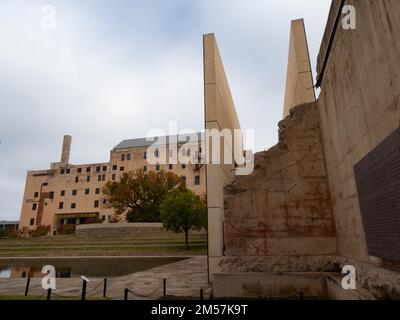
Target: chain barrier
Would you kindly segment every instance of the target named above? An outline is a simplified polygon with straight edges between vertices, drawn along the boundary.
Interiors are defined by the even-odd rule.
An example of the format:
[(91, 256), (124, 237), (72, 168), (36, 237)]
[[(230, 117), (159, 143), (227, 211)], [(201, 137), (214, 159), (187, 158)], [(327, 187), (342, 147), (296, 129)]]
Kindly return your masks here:
[(44, 297), (47, 293), (46, 291), (45, 293), (44, 293), (36, 298), (35, 300), (39, 300)]
[(129, 290), (129, 292), (130, 292), (136, 297), (143, 298), (147, 298), (151, 296), (158, 290), (163, 286), (163, 283), (162, 283), (150, 293), (145, 295), (141, 294), (139, 294), (133, 291), (134, 290)]
[[(52, 294), (55, 296), (62, 298), (72, 299), (75, 298), (80, 298), (81, 296), (81, 294), (77, 295), (72, 295), (70, 296), (58, 294), (52, 291)], [(105, 281), (101, 281), (93, 288), (86, 293), (86, 297), (94, 297), (94, 295), (90, 296), (88, 295), (90, 294), (100, 287), (104, 282)]]

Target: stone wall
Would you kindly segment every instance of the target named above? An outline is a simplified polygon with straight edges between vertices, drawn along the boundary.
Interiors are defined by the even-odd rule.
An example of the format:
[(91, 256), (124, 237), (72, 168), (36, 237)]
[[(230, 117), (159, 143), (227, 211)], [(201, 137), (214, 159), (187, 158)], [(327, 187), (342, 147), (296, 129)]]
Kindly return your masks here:
[[(378, 261), (369, 257), (360, 209), (353, 167), (400, 125), (400, 43), (399, 39), (400, 29), (400, 0), (350, 0), (346, 2), (355, 6), (357, 17), (357, 30), (345, 30), (339, 26), (332, 39), (332, 49), (328, 52), (329, 33), (331, 28), (327, 29), (321, 48), (318, 66), (319, 77), (323, 76), (318, 103), (327, 168), (338, 241), (338, 251), (341, 255), (364, 261)], [(338, 1), (334, 0), (329, 21), (333, 21), (336, 14)], [(326, 55), (326, 69), (323, 71), (323, 63)]]
[(237, 176), (235, 182), (225, 188), (225, 222), (224, 226), (225, 256), (305, 255), (318, 254), (336, 254), (335, 228), (332, 213), (318, 118), (315, 103), (309, 103), (292, 108), (289, 116), (279, 123), (279, 143), (268, 151), (255, 154), (255, 171), (250, 176)]
[[(78, 236), (103, 237), (123, 237), (154, 238), (171, 237), (175, 237), (178, 235), (172, 231), (168, 231), (163, 228), (161, 223), (120, 223), (118, 224), (94, 224), (78, 225), (76, 228), (76, 235)], [(206, 232), (199, 231), (191, 230), (189, 236), (204, 234)]]

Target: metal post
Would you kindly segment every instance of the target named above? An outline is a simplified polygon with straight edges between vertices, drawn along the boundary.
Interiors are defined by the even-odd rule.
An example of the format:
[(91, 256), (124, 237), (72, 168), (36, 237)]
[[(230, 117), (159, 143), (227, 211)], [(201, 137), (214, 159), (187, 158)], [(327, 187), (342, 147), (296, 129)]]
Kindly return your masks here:
[(164, 277), (163, 282), (163, 295), (165, 298), (166, 294), (166, 280)]
[(31, 281), (30, 277), (28, 277), (26, 285), (25, 294), (26, 297), (28, 294), (30, 283), (30, 279)]
[(200, 301), (203, 301), (203, 289), (200, 289)]
[(82, 291), (82, 293), (81, 300), (85, 300), (86, 296), (86, 292), (87, 282), (86, 280), (83, 280)]
[(50, 300), (52, 290), (50, 287), (47, 292), (47, 296), (46, 300)]
[(125, 301), (128, 300), (128, 291), (130, 291), (126, 288), (124, 292), (124, 299)]
[(104, 278), (104, 281), (103, 294), (104, 299), (106, 297), (107, 285), (107, 278)]

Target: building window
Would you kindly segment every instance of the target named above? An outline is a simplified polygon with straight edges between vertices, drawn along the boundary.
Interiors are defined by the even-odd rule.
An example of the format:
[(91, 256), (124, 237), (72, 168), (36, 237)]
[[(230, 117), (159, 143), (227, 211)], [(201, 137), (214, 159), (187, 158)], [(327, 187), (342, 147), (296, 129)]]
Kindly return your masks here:
[(82, 168), (78, 168), (77, 171), (77, 173), (81, 173), (82, 172)]
[(85, 189), (85, 195), (89, 195), (90, 193), (90, 189), (86, 188), (88, 189)]
[(61, 192), (61, 196), (65, 196), (65, 190), (62, 190)]
[(98, 175), (98, 180), (99, 182), (102, 181), (102, 175)]
[(182, 164), (182, 169), (186, 169), (186, 164)]
[(95, 191), (96, 196), (98, 194), (100, 194), (100, 188), (96, 188)]
[(35, 192), (34, 194), (34, 198), (37, 198), (39, 196), (39, 192)]
[(113, 165), (112, 170), (114, 170), (114, 171), (118, 169), (118, 166), (117, 165)]
[(147, 166), (144, 166), (143, 170), (145, 171), (143, 172), (147, 172), (147, 168), (148, 170)]
[(75, 183), (78, 183), (79, 182), (79, 178), (77, 177), (75, 177)]
[(116, 179), (116, 174), (112, 174), (112, 181), (115, 181)]
[(100, 172), (101, 171), (101, 167), (99, 166), (96, 167), (96, 172)]
[(71, 171), (70, 168), (67, 168), (66, 170), (66, 174), (70, 174)]
[(33, 226), (35, 221), (34, 217), (33, 219), (32, 217), (30, 220), (30, 226)]
[(188, 148), (187, 155), (188, 156), (190, 156), (191, 152), (190, 148), (189, 150)]
[(102, 175), (102, 181), (105, 181), (106, 180), (106, 176), (104, 175)]
[(102, 215), (102, 221), (104, 222), (106, 218), (106, 216), (104, 215)]
[(195, 185), (200, 185), (200, 176), (195, 176)]
[(99, 202), (100, 201), (96, 200), (94, 202), (94, 207), (97, 208), (99, 207)]
[(103, 205), (106, 205), (107, 203), (107, 199), (105, 197), (103, 200)]
[(87, 176), (86, 181), (89, 182), (90, 182), (90, 176)]
[(144, 152), (144, 159), (147, 159), (147, 152)]
[(131, 159), (131, 154), (127, 154), (127, 160), (130, 161)]
[(156, 171), (159, 171), (160, 169), (160, 165), (156, 165)]
[(120, 167), (120, 171), (124, 171), (124, 167)]
[(169, 170), (172, 170), (173, 168), (173, 164), (169, 164)]
[(50, 191), (52, 192), (49, 192), (49, 199), (54, 199), (54, 191)]
[(75, 189), (76, 190), (72, 190), (72, 195), (75, 196), (77, 195), (77, 190)]
[(159, 156), (159, 151), (157, 148), (154, 153), (154, 156), (158, 158)]
[(59, 204), (59, 209), (63, 209), (64, 205), (63, 201), (62, 203), (61, 201)]
[(125, 154), (121, 154), (121, 161), (124, 161), (125, 159)]
[(71, 209), (75, 209), (76, 207), (76, 203), (71, 203)]
[(33, 203), (32, 208), (32, 209), (34, 212), (37, 208), (37, 203)]
[(185, 186), (186, 184), (186, 176), (181, 176), (181, 181)]
[(91, 172), (91, 168), (89, 167), (87, 167), (86, 170), (87, 173)]
[(107, 166), (103, 166), (102, 169), (102, 171), (107, 171)]
[(61, 169), (60, 172), (61, 175), (65, 174), (65, 169)]

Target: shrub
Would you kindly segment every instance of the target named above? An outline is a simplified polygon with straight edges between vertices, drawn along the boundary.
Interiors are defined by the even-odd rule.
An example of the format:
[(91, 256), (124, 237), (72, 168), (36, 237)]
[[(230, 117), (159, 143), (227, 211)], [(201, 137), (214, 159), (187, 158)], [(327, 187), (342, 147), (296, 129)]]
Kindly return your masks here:
[(75, 225), (73, 224), (63, 224), (65, 225), (61, 225), (57, 230), (57, 233), (61, 235), (65, 235), (74, 234), (75, 232)]
[(31, 236), (34, 237), (39, 237), (44, 236), (49, 234), (50, 230), (50, 226), (46, 225), (39, 225), (41, 226), (37, 226), (36, 229), (31, 232)]
[(109, 220), (109, 223), (118, 223), (122, 220), (121, 219), (118, 215), (114, 214), (113, 213), (113, 217), (112, 215), (110, 222)]
[(16, 238), (18, 235), (18, 231), (13, 228), (7, 228), (5, 229), (0, 229), (0, 238)]

